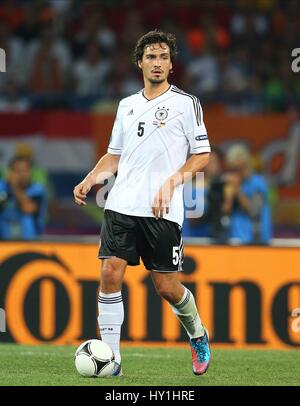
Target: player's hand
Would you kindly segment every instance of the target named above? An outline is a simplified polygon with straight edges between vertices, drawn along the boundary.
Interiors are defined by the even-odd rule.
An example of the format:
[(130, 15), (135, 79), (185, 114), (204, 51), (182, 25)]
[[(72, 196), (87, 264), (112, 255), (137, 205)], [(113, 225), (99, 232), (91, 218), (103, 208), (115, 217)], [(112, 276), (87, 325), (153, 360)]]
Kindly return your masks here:
[(152, 212), (154, 215), (156, 219), (163, 218), (164, 214), (168, 214), (169, 212), (170, 203), (173, 196), (174, 190), (174, 186), (173, 182), (171, 182), (167, 181), (160, 189), (158, 193), (155, 195), (154, 200), (152, 206)]
[(73, 191), (74, 199), (77, 204), (81, 206), (86, 205), (85, 199), (86, 199), (88, 193), (92, 187), (93, 186), (92, 183), (86, 180), (84, 181), (83, 181), (75, 187)]

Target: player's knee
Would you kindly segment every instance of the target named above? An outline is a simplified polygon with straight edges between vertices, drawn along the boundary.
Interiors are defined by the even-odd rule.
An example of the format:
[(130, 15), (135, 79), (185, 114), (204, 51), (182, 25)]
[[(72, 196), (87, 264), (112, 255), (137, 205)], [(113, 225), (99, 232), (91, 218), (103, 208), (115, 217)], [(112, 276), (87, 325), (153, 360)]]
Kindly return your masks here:
[(107, 262), (102, 265), (101, 272), (101, 287), (107, 287), (105, 288), (114, 287), (122, 282), (120, 277), (120, 273), (113, 263), (109, 262)]

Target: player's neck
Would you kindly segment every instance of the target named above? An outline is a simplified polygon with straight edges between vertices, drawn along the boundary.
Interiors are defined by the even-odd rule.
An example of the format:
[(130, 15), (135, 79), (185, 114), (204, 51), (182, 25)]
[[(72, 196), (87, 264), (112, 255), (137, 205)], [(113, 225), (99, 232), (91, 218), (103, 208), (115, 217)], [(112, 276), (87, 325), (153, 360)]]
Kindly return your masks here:
[(170, 85), (167, 81), (160, 83), (156, 83), (154, 84), (149, 82), (145, 82), (145, 86), (143, 92), (144, 96), (149, 100), (151, 100), (159, 96), (164, 93), (169, 89)]

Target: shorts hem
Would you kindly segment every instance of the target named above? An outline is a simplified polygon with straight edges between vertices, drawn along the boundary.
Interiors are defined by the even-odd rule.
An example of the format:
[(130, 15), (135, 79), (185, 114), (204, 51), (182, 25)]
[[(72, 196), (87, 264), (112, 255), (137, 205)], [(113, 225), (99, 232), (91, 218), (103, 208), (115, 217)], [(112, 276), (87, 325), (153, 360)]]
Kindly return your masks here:
[(105, 255), (98, 255), (98, 259), (106, 259), (115, 257), (116, 258), (122, 259), (126, 261), (127, 261), (128, 265), (131, 266), (136, 266), (140, 265), (140, 263), (134, 262), (129, 259), (124, 255), (124, 256), (117, 254), (113, 254), (115, 255), (109, 255), (111, 256)]
[(151, 271), (159, 273), (169, 273), (182, 272), (185, 270), (181, 269), (177, 269), (161, 270), (153, 269), (145, 268), (149, 271)]

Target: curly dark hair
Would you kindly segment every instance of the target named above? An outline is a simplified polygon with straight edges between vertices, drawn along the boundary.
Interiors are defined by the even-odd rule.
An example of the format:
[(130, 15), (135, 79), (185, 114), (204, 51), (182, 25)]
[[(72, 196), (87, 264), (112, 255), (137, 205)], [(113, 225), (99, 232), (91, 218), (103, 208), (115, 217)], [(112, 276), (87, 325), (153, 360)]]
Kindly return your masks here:
[(168, 45), (170, 49), (170, 55), (172, 63), (174, 63), (178, 52), (177, 49), (176, 39), (175, 35), (170, 33), (166, 33), (157, 29), (149, 32), (142, 36), (138, 41), (135, 48), (134, 53), (134, 62), (138, 67), (138, 62), (142, 60), (144, 52), (146, 46), (157, 43), (164, 43)]

